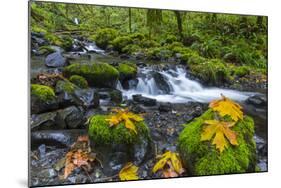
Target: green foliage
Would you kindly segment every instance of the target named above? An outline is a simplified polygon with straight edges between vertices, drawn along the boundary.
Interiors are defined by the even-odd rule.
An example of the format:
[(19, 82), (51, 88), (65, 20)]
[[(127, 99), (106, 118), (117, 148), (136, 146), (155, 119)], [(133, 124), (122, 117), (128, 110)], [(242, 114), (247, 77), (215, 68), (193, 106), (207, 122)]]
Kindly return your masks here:
[(132, 44), (133, 40), (130, 37), (126, 36), (122, 36), (115, 38), (112, 42), (112, 44), (115, 50), (119, 52), (122, 52), (122, 49), (127, 46), (127, 45)]
[(191, 65), (191, 73), (195, 76), (199, 78), (205, 82), (205, 83), (215, 85), (220, 85), (224, 83), (229, 83), (231, 82), (233, 78), (231, 76), (230, 72), (230, 68), (226, 66), (223, 62), (217, 59), (213, 59), (213, 60), (204, 61), (203, 63)]
[(31, 87), (31, 96), (34, 96), (43, 101), (50, 101), (55, 99), (56, 97), (53, 89), (50, 87), (43, 85), (36, 84), (32, 84)]
[(45, 55), (51, 54), (51, 53), (55, 52), (55, 48), (54, 50), (51, 46), (40, 46), (42, 47), (38, 47), (40, 48), (38, 49), (40, 54)]
[(104, 29), (99, 29), (97, 32), (92, 38), (96, 43), (98, 46), (104, 49), (116, 38), (118, 34), (117, 30), (110, 28), (106, 28)]
[(250, 68), (246, 66), (241, 66), (239, 67), (235, 67), (234, 71), (234, 75), (240, 77), (244, 77), (245, 75), (249, 75), (250, 73)]
[(255, 142), (253, 138), (254, 132), (254, 123), (252, 118), (245, 116), (243, 120), (238, 121), (238, 123), (233, 127), (233, 131), (238, 132), (237, 136), (238, 146), (229, 146), (225, 151), (220, 154), (218, 150), (213, 145), (208, 142), (201, 142), (201, 133), (204, 125), (204, 121), (209, 119), (213, 119), (214, 114), (212, 110), (208, 110), (201, 116), (197, 118), (190, 123), (185, 125), (185, 129), (181, 132), (179, 137), (178, 144), (181, 156), (185, 163), (189, 172), (193, 175), (210, 175), (223, 174), (234, 173), (253, 172), (255, 169), (256, 161), (256, 157), (255, 148), (256, 150)]
[(135, 122), (136, 127), (137, 131), (137, 134), (136, 134), (125, 127), (124, 122), (122, 122), (117, 126), (110, 127), (108, 121), (105, 120), (110, 117), (102, 115), (101, 115), (95, 115), (89, 118), (89, 128), (88, 132), (90, 136), (94, 143), (98, 145), (115, 144), (134, 144), (139, 142), (141, 137), (145, 137), (148, 138), (149, 136), (149, 130), (147, 126), (144, 121), (140, 122)]
[(87, 80), (83, 77), (78, 75), (72, 75), (69, 79), (69, 81), (73, 83), (79, 87), (82, 88), (88, 88), (88, 84)]
[(101, 87), (110, 87), (110, 88), (114, 87), (119, 77), (119, 72), (115, 68), (110, 65), (106, 63), (94, 63), (84, 64), (76, 63), (65, 67), (64, 72), (66, 76), (78, 75), (84, 77), (87, 81), (90, 86)]

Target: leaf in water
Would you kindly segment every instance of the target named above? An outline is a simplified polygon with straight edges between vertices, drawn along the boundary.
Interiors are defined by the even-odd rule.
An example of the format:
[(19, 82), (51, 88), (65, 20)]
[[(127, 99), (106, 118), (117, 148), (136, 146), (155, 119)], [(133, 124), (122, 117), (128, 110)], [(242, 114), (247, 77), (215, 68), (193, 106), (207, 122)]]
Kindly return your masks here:
[(138, 180), (139, 178), (137, 173), (138, 169), (138, 167), (134, 165), (132, 165), (134, 164), (130, 162), (128, 163), (121, 169), (119, 173), (119, 177), (121, 181), (132, 180)]
[[(164, 168), (163, 175), (165, 177), (175, 177), (174, 174), (175, 172), (177, 175), (177, 176), (181, 175), (184, 171), (180, 158), (178, 154), (178, 153), (177, 153), (169, 151), (166, 152), (160, 156), (160, 160), (155, 164), (152, 170), (153, 173), (155, 173), (160, 170), (163, 170)], [(170, 174), (171, 176), (168, 175)]]
[(219, 113), (221, 117), (224, 117), (226, 115), (228, 115), (236, 122), (243, 119), (243, 112), (241, 111), (242, 107), (237, 103), (236, 103), (228, 98), (222, 95), (222, 99), (212, 101), (209, 105), (209, 107), (213, 109), (213, 110), (218, 112)]
[(124, 121), (125, 127), (130, 130), (137, 134), (137, 131), (134, 122), (138, 122), (143, 121), (143, 118), (141, 116), (128, 111), (128, 109), (114, 109), (112, 110), (116, 113), (112, 115), (107, 119), (106, 119), (109, 123), (110, 127), (115, 126), (119, 124)]
[(238, 145), (236, 134), (236, 133), (229, 128), (235, 125), (235, 122), (223, 122), (215, 120), (206, 120), (205, 123), (207, 125), (204, 129), (201, 135), (201, 141), (205, 141), (210, 140), (214, 137), (213, 141), (212, 142), (213, 145), (216, 145), (216, 148), (219, 149), (220, 153), (223, 152), (224, 149), (228, 147), (227, 139), (232, 145)]

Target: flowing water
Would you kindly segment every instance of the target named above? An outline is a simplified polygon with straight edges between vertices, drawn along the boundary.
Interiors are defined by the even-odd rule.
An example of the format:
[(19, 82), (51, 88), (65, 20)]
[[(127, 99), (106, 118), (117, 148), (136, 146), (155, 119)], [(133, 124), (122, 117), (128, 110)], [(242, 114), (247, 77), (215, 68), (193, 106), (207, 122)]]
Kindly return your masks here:
[[(187, 73), (185, 69), (179, 66), (166, 70), (156, 70), (151, 67), (139, 68), (138, 73), (137, 81), (137, 85), (126, 90), (122, 86), (119, 82), (117, 85), (117, 88), (122, 91), (124, 96), (131, 100), (132, 95), (139, 94), (151, 98), (156, 99), (161, 102), (183, 103), (187, 102), (192, 101), (207, 103), (213, 100), (221, 97), (221, 94), (236, 101), (245, 101), (247, 98), (256, 93), (250, 92), (242, 92), (234, 90), (227, 89), (223, 89), (212, 87), (205, 87), (198, 82), (188, 78)], [(158, 79), (155, 79), (155, 74), (157, 75)]]

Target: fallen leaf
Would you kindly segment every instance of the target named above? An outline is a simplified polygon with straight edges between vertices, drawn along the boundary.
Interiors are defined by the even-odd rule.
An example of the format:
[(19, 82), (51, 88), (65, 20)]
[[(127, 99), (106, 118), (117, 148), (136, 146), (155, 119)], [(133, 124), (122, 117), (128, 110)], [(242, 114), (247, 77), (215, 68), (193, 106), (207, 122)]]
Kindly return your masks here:
[(242, 107), (237, 103), (236, 103), (228, 98), (222, 95), (222, 99), (212, 101), (209, 105), (209, 107), (213, 109), (213, 110), (218, 112), (219, 113), (221, 117), (224, 117), (226, 115), (228, 115), (236, 122), (243, 119), (243, 112), (241, 111)]
[(115, 112), (115, 114), (110, 115), (108, 119), (105, 120), (109, 122), (109, 125), (110, 127), (115, 126), (119, 124), (124, 121), (125, 127), (130, 130), (137, 134), (136, 126), (135, 126), (134, 122), (138, 122), (143, 121), (143, 118), (141, 116), (128, 111), (128, 109), (113, 109), (113, 112)]
[(121, 181), (132, 180), (138, 180), (139, 178), (137, 174), (138, 168), (137, 166), (133, 165), (134, 164), (130, 162), (128, 163), (121, 169), (119, 173), (119, 177)]
[(235, 122), (223, 122), (216, 120), (206, 120), (205, 123), (207, 125), (204, 129), (201, 135), (201, 141), (205, 141), (210, 140), (214, 137), (213, 141), (212, 142), (213, 145), (216, 145), (216, 148), (219, 149), (220, 153), (223, 152), (224, 149), (228, 147), (228, 143), (227, 140), (233, 145), (238, 145), (236, 133), (229, 128), (233, 126), (234, 126)]
[[(173, 171), (178, 174), (177, 175), (177, 176), (183, 173), (184, 171), (180, 158), (178, 154), (178, 153), (173, 152), (169, 151), (167, 151), (159, 157), (160, 159), (154, 166), (152, 170), (153, 173), (155, 173), (160, 170), (162, 170), (164, 169), (163, 173), (165, 172), (167, 173), (162, 175), (164, 176), (168, 176), (168, 174), (173, 174), (171, 177), (174, 177), (174, 174), (171, 172)], [(170, 172), (169, 170), (170, 168)]]

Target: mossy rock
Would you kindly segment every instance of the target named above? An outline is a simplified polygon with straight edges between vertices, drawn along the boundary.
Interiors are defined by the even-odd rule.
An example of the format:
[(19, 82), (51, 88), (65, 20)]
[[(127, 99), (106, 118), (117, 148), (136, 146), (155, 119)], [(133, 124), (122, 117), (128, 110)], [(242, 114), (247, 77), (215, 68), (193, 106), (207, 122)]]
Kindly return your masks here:
[(95, 115), (90, 118), (89, 123), (89, 128), (88, 132), (93, 143), (97, 145), (103, 145), (122, 144), (126, 144), (130, 145), (139, 143), (142, 137), (143, 138), (150, 139), (150, 133), (148, 128), (144, 121), (140, 122), (135, 122), (136, 130), (137, 130), (137, 134), (136, 134), (130, 130), (125, 127), (124, 122), (122, 122), (116, 126), (110, 127), (108, 121), (105, 120), (110, 117), (109, 116), (103, 115)]
[(230, 68), (226, 66), (223, 62), (217, 59), (211, 59), (213, 60), (204, 61), (203, 63), (195, 64), (191, 65), (190, 68), (192, 74), (203, 81), (205, 84), (212, 85), (222, 85), (231, 83), (233, 79), (231, 76), (230, 72)]
[(115, 50), (119, 52), (122, 52), (122, 49), (126, 47), (127, 45), (132, 44), (133, 44), (133, 42), (132, 38), (131, 38), (127, 36), (123, 36), (115, 38), (112, 42), (112, 44)]
[(78, 89), (78, 86), (77, 86), (69, 81), (67, 80), (59, 80), (56, 85), (56, 89), (55, 87), (56, 93), (63, 93), (63, 92), (71, 94), (72, 92), (73, 94), (75, 90)]
[(194, 176), (205, 175), (213, 175), (224, 174), (237, 173), (254, 172), (256, 164), (256, 147), (255, 142), (253, 138), (254, 134), (254, 122), (251, 117), (245, 116), (244, 119), (240, 121), (231, 129), (237, 133), (237, 140), (239, 145), (235, 146), (229, 145), (221, 154), (210, 141), (200, 141), (202, 132), (204, 125), (204, 120), (214, 119), (214, 112), (210, 109), (190, 123), (185, 126), (184, 130), (180, 133), (178, 141), (178, 146), (181, 156), (188, 171), (190, 175), (196, 175)]
[(81, 88), (83, 89), (88, 88), (88, 84), (87, 80), (83, 77), (78, 75), (72, 75), (69, 79), (69, 81)]
[(31, 113), (36, 113), (47, 112), (45, 111), (56, 109), (58, 106), (57, 102), (57, 98), (54, 91), (51, 87), (43, 85), (36, 84), (32, 84), (31, 87)]
[(96, 34), (90, 39), (94, 40), (99, 47), (104, 49), (116, 38), (118, 33), (117, 30), (109, 28), (105, 28), (103, 29), (99, 29)]
[(68, 77), (72, 76), (73, 75), (78, 75), (84, 77), (87, 81), (89, 85), (90, 86), (97, 87), (101, 87), (114, 88), (116, 84), (119, 77), (119, 72), (112, 66), (106, 63), (92, 63), (84, 64), (76, 63), (68, 66), (64, 68), (64, 74)]
[(32, 84), (31, 87), (31, 95), (38, 97), (40, 100), (45, 101), (49, 101), (55, 99), (56, 96), (55, 95), (54, 91), (51, 87), (43, 85), (36, 84)]
[(123, 48), (122, 48), (121, 52), (124, 53), (132, 55), (133, 54), (137, 52), (140, 52), (142, 50), (141, 47), (137, 46), (139, 45), (134, 44), (130, 44), (128, 45)]
[(41, 48), (40, 46), (38, 50), (40, 55), (48, 55), (57, 51), (51, 46), (41, 46)]
[(61, 39), (61, 45), (60, 45), (64, 50), (69, 51), (72, 49), (73, 41), (72, 37), (68, 35), (64, 35), (66, 36), (62, 36)]
[(137, 66), (134, 64), (127, 62), (123, 62), (125, 63), (119, 63), (117, 69), (119, 71), (120, 75), (120, 79), (121, 81), (126, 80), (128, 80), (136, 77), (137, 71)]

